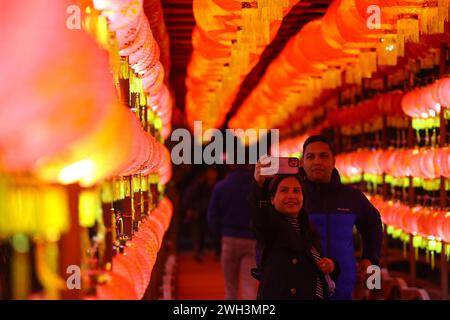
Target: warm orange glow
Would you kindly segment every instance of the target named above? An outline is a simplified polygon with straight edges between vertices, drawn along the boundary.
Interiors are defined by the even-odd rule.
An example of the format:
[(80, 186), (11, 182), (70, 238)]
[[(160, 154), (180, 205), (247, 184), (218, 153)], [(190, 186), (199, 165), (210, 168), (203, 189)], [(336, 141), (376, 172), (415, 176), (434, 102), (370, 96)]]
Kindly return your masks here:
[(195, 0), (192, 5), (197, 25), (193, 33), (193, 45), (194, 49), (188, 69), (186, 104), (187, 122), (192, 128), (194, 121), (199, 120), (203, 121), (203, 130), (218, 127), (222, 124), (244, 78), (257, 62), (266, 45), (274, 38), (280, 26), (281, 18), (289, 12), (290, 8), (299, 0), (272, 1), (259, 1), (257, 7), (243, 8), (240, 1), (231, 1), (226, 4), (222, 1), (210, 0)]
[(434, 117), (439, 114), (441, 110), (441, 106), (446, 106), (450, 105), (450, 78), (442, 78), (431, 85), (418, 89), (413, 90), (405, 95), (402, 100), (402, 108), (405, 114), (414, 118), (423, 118)]
[(70, 184), (82, 180), (87, 181), (91, 180), (95, 169), (94, 165), (92, 161), (85, 159), (87, 160), (82, 160), (68, 166), (62, 169), (59, 174), (58, 177), (59, 182), (63, 184)]

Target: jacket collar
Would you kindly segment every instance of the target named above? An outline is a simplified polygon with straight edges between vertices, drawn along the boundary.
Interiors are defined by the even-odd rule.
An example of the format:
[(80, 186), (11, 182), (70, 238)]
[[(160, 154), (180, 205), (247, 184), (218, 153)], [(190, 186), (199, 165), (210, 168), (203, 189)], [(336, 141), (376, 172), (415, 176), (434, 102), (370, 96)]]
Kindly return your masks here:
[(299, 170), (301, 176), (307, 188), (314, 190), (322, 191), (323, 190), (333, 190), (337, 189), (342, 185), (339, 172), (338, 172), (336, 168), (333, 169), (330, 183), (319, 183), (313, 182), (307, 179), (306, 176), (306, 172), (305, 172), (303, 167), (302, 166)]
[[(280, 239), (282, 244), (286, 247), (290, 248), (295, 251), (300, 252), (302, 251), (314, 261), (314, 259), (311, 254), (311, 247), (312, 243), (308, 241), (308, 242), (301, 238), (300, 234), (296, 232), (290, 222), (284, 217), (282, 213), (281, 213), (271, 206), (270, 205), (270, 209), (274, 215), (278, 216), (278, 217), (282, 222), (280, 223), (284, 226), (282, 231), (280, 233)], [(304, 211), (299, 214), (305, 213)]]

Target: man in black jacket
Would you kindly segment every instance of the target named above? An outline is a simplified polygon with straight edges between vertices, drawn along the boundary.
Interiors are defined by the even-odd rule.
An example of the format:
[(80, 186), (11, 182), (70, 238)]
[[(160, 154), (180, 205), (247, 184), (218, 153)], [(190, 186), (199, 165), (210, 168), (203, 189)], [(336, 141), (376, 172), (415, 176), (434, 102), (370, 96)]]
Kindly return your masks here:
[[(382, 237), (382, 225), (380, 215), (376, 209), (359, 190), (341, 184), (338, 171), (334, 168), (335, 164), (334, 151), (330, 142), (322, 136), (310, 136), (303, 145), (302, 168), (300, 168), (300, 175), (304, 182), (303, 187), (305, 206), (310, 218), (320, 235), (324, 255), (336, 259), (339, 264), (341, 272), (336, 282), (336, 291), (332, 298), (337, 300), (352, 299), (352, 293), (356, 280), (365, 278), (367, 268), (371, 265), (379, 263)], [(265, 177), (260, 175), (262, 165), (258, 163), (255, 169), (255, 179), (257, 183), (254, 190), (253, 200), (259, 202), (267, 197), (265, 189)], [(363, 250), (362, 260), (357, 264), (355, 259), (353, 237), (353, 229), (354, 225), (361, 235)]]

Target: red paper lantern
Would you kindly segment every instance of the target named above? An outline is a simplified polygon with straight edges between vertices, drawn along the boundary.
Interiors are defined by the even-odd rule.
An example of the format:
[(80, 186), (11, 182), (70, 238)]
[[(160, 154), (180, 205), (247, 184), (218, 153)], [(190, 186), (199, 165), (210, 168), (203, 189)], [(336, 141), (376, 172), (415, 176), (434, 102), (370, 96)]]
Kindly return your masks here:
[(439, 177), (441, 173), (440, 171), (441, 165), (438, 150), (434, 149), (430, 149), (423, 152), (421, 152), (420, 162), (420, 166), (421, 176), (422, 177), (426, 179), (434, 179)]
[(136, 236), (138, 234), (136, 233), (131, 241), (127, 242), (127, 250), (129, 246), (132, 250), (136, 250), (139, 255), (140, 262), (139, 262), (142, 267), (143, 267), (145, 280), (145, 284), (148, 285), (153, 265), (152, 262), (151, 257), (148, 251), (147, 244), (143, 238)]
[(411, 159), (411, 172), (413, 176), (418, 177), (424, 178), (424, 175), (421, 166), (422, 155), (418, 150), (414, 150)]
[(450, 78), (445, 78), (438, 81), (438, 84), (436, 88), (438, 101), (439, 102), (441, 106), (450, 107)]
[(144, 280), (143, 273), (141, 269), (135, 260), (135, 256), (131, 256), (131, 258), (122, 254), (119, 254), (113, 257), (113, 264), (112, 262), (113, 267), (112, 271), (121, 275), (125, 277), (133, 284), (134, 288), (134, 292), (139, 300), (140, 289), (144, 286)]
[(391, 170), (391, 165), (390, 160), (396, 151), (395, 151), (391, 149), (387, 149), (389, 150), (385, 150), (380, 157), (380, 161), (379, 164), (384, 173), (385, 173), (389, 174)]
[(442, 175), (447, 178), (450, 177), (450, 149), (449, 147), (445, 147), (437, 150), (439, 159), (439, 162), (441, 166), (440, 170)]
[(422, 207), (413, 207), (408, 214), (408, 219), (407, 219), (405, 224), (406, 226), (405, 230), (409, 233), (413, 235), (417, 235), (419, 231), (418, 223), (418, 219), (419, 219), (421, 213)]
[(156, 235), (150, 230), (141, 230), (140, 226), (140, 230), (136, 233), (134, 237), (138, 238), (140, 242), (144, 244), (143, 248), (150, 261), (150, 267), (153, 268), (154, 264), (155, 264), (158, 251), (158, 241)]
[(108, 300), (138, 300), (132, 281), (130, 281), (129, 277), (113, 272), (108, 272), (106, 276), (108, 279), (107, 283), (97, 285), (96, 288), (97, 294), (93, 299)]
[(150, 277), (150, 265), (147, 265), (145, 259), (135, 247), (134, 249), (132, 244), (126, 247), (124, 253), (125, 258), (130, 262), (129, 268), (132, 268), (134, 277), (133, 278), (136, 291), (139, 299), (143, 298), (147, 284), (146, 279)]
[(448, 243), (450, 243), (450, 212), (446, 212), (445, 215), (445, 219), (443, 224), (442, 231), (443, 239)]
[(422, 208), (418, 213), (418, 217), (417, 221), (418, 225), (418, 234), (422, 236), (427, 237), (431, 235), (432, 230), (430, 223), (430, 221), (432, 217), (432, 212), (430, 209), (426, 208)]

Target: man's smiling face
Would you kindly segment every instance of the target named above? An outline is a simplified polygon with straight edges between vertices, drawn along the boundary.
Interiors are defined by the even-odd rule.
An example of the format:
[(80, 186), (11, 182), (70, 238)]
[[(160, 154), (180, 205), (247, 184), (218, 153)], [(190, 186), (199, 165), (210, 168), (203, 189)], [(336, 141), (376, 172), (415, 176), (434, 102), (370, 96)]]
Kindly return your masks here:
[(313, 182), (322, 183), (329, 183), (331, 180), (331, 175), (335, 165), (335, 160), (330, 148), (329, 145), (323, 142), (314, 142), (309, 144), (304, 151), (303, 158), (303, 166), (308, 180)]

